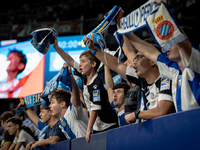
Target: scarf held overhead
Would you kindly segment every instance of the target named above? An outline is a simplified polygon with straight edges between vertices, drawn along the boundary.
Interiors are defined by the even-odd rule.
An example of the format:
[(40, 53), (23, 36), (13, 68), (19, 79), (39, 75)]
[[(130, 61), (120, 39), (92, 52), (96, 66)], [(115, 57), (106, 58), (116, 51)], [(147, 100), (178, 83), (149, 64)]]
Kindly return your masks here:
[(186, 37), (182, 32), (173, 16), (170, 12), (165, 3), (162, 2), (158, 10), (150, 15), (147, 19), (147, 23), (146, 21), (147, 27), (157, 45), (162, 48), (162, 52), (164, 53), (168, 51), (171, 47), (172, 46), (176, 44), (185, 40), (186, 38)]
[[(141, 28), (147, 26), (148, 29), (158, 46), (161, 47), (163, 52), (166, 52), (172, 46), (186, 39), (187, 38), (183, 35), (181, 30), (176, 22), (176, 21), (163, 1), (160, 5), (155, 2), (155, 0), (149, 0), (149, 1), (125, 17), (121, 20), (121, 26), (114, 34), (115, 38), (121, 49), (120, 53), (122, 53), (123, 39), (122, 35), (125, 34), (136, 31), (136, 30)], [(120, 57), (117, 58), (120, 60)]]

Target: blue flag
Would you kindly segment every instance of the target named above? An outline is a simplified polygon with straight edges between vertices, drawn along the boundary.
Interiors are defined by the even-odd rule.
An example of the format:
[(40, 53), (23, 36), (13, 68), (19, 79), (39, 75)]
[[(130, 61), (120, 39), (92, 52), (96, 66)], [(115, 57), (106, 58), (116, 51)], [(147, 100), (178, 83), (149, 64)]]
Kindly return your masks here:
[(55, 29), (51, 28), (42, 28), (44, 29), (39, 29), (32, 32), (31, 35), (33, 35), (33, 37), (31, 43), (40, 53), (45, 54), (48, 52), (50, 45), (51, 44), (55, 43), (54, 42), (54, 37), (57, 37), (57, 33)]
[(54, 76), (47, 84), (45, 87), (45, 89), (43, 93), (42, 92), (41, 96), (45, 101), (47, 105), (49, 104), (49, 100), (48, 95), (49, 95), (57, 89), (59, 82), (59, 81), (66, 85), (68, 88), (70, 92), (72, 88), (71, 87), (71, 83), (70, 76), (69, 72), (68, 67), (62, 67), (59, 73)]

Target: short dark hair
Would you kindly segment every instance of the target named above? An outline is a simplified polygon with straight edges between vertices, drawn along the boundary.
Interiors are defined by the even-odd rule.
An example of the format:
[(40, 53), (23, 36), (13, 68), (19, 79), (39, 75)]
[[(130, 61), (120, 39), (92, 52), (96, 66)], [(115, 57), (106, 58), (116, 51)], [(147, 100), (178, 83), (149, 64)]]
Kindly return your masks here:
[(196, 49), (199, 49), (200, 37), (199, 32), (193, 28), (186, 26), (181, 26), (181, 28), (188, 38), (189, 40)]
[(87, 51), (83, 51), (81, 54), (79, 58), (83, 57), (81, 56), (86, 56), (91, 62), (95, 61), (96, 63), (95, 70), (97, 70), (98, 69), (101, 62), (100, 61), (97, 57), (92, 54), (92, 50), (85, 50)]
[(13, 117), (15, 115), (10, 111), (6, 111), (1, 115), (0, 119), (6, 122), (9, 118)]
[(13, 118), (9, 118), (6, 122), (8, 123), (11, 122), (16, 125), (18, 124), (19, 125), (19, 129), (22, 129), (22, 120), (16, 117), (11, 117)]
[(24, 64), (24, 68), (20, 70), (19, 69), (19, 73), (23, 72), (23, 70), (24, 70), (27, 63), (27, 60), (26, 55), (24, 55), (22, 51), (14, 49), (15, 50), (13, 50), (8, 53), (8, 57), (11, 53), (13, 53), (19, 57), (20, 59), (20, 63), (23, 63)]
[(120, 89), (118, 88), (123, 88), (124, 90), (124, 92), (125, 96), (130, 87), (126, 82), (120, 82), (118, 83), (113, 86), (113, 90)]
[(71, 93), (69, 91), (63, 90), (57, 90), (52, 93), (51, 94), (50, 100), (51, 99), (54, 97), (55, 97), (58, 103), (60, 103), (64, 101), (65, 102), (67, 107), (69, 106), (71, 97)]

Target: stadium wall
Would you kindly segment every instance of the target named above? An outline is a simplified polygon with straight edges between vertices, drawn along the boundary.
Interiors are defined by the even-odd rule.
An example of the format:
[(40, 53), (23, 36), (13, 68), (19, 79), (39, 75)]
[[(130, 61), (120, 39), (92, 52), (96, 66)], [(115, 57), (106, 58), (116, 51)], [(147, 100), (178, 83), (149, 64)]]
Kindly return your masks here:
[[(142, 123), (137, 123), (132, 125), (121, 127), (116, 129), (110, 130), (106, 132), (94, 135), (91, 136), (91, 140), (89, 144), (87, 144), (84, 137), (76, 139), (65, 141), (50, 145), (45, 149), (50, 150), (56, 150), (54, 149), (63, 150), (81, 150), (79, 149), (88, 150), (127, 150), (138, 149), (142, 150), (151, 149), (157, 150), (158, 149), (167, 150), (172, 149), (170, 150), (177, 149), (185, 150), (192, 149), (199, 149), (200, 145), (200, 118), (199, 116), (200, 112), (200, 108), (182, 112), (161, 117), (154, 119), (152, 119)], [(35, 150), (41, 150), (39, 147)]]

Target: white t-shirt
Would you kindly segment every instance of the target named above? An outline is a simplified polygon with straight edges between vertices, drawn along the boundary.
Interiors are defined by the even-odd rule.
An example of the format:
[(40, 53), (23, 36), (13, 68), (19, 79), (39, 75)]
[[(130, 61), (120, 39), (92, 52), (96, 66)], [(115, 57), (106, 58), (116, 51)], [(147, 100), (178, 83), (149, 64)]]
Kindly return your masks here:
[(26, 145), (31, 142), (34, 142), (35, 141), (31, 135), (26, 132), (22, 129), (19, 134), (19, 138), (15, 137), (13, 142), (16, 144), (19, 142), (23, 142), (23, 143), (20, 148), (19, 150), (25, 150), (26, 149)]
[(177, 112), (179, 112), (185, 110), (189, 110), (194, 108), (199, 107), (200, 103), (200, 55), (199, 51), (193, 48), (192, 47), (192, 51), (189, 62), (186, 60), (180, 50), (180, 53), (182, 61), (185, 67), (184, 71), (181, 73), (180, 67), (178, 66), (177, 62), (170, 61), (168, 57), (162, 54), (159, 55), (157, 59), (157, 63), (159, 68), (159, 71), (162, 76), (170, 78), (172, 81), (172, 93), (175, 106)]
[(67, 139), (71, 139), (78, 138), (86, 136), (87, 131), (88, 119), (88, 118), (84, 113), (82, 109), (82, 105), (78, 108), (74, 107), (70, 102), (70, 105), (67, 110), (65, 114), (61, 120), (59, 126), (62, 131), (65, 135)]

